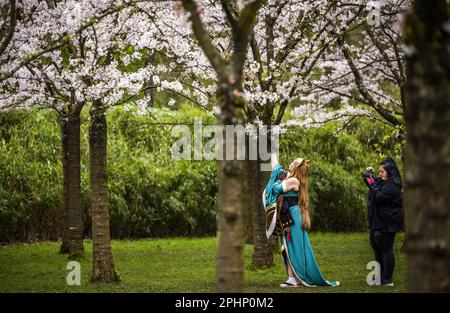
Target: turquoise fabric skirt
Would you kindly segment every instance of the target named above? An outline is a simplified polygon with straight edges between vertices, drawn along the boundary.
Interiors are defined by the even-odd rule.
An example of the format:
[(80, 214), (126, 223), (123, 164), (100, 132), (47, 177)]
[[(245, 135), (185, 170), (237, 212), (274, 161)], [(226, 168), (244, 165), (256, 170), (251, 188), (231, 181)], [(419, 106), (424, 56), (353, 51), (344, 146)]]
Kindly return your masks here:
[(303, 285), (310, 287), (317, 286), (335, 286), (339, 285), (339, 282), (330, 282), (325, 280), (319, 269), (309, 238), (308, 233), (301, 227), (302, 221), (301, 211), (298, 205), (296, 205), (289, 208), (291, 214), (294, 221), (294, 223), (290, 228), (290, 240), (288, 240), (288, 234), (283, 234), (280, 238), (280, 242), (282, 258), (287, 272), (287, 262), (289, 262), (297, 277), (301, 281)]

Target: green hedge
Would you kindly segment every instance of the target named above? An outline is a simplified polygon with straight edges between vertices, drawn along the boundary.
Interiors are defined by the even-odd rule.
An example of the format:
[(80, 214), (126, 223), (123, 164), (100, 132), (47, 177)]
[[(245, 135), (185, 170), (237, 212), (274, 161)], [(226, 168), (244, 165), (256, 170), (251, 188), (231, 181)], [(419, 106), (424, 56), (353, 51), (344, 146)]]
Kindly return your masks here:
[(367, 224), (366, 211), (366, 197), (367, 189), (361, 180), (359, 174), (355, 176), (345, 171), (341, 166), (327, 163), (323, 161), (316, 160), (312, 165), (310, 183), (310, 197), (313, 226), (313, 230), (328, 231), (361, 231), (365, 229)]
[(27, 113), (0, 114), (0, 207), (0, 241), (47, 239), (57, 239), (62, 230), (63, 217), (61, 213), (62, 193), (62, 170), (59, 164), (60, 157), (59, 140), (59, 129), (57, 123), (49, 123), (48, 119), (55, 120), (56, 115), (40, 112), (35, 114)]
[[(170, 158), (170, 125), (151, 124), (159, 120), (169, 123), (185, 118), (182, 114), (174, 114), (166, 110), (155, 110), (151, 116), (139, 116), (121, 109), (112, 109), (108, 114), (108, 175), (111, 232), (112, 238), (184, 236), (197, 236), (214, 235), (216, 228), (217, 189), (216, 168), (214, 162), (184, 161), (173, 162)], [(56, 240), (61, 237), (63, 224), (62, 189), (62, 176), (59, 117), (55, 112), (33, 110), (25, 112), (1, 113), (0, 118), (1, 123), (0, 136), (0, 242), (44, 240)], [(81, 149), (82, 200), (84, 210), (85, 234), (90, 237), (90, 221), (89, 212), (90, 194), (88, 160), (88, 117), (86, 108), (82, 114)]]
[[(153, 109), (150, 115), (140, 116), (119, 108), (111, 109), (108, 113), (108, 173), (111, 232), (113, 238), (128, 238), (214, 235), (216, 231), (217, 185), (216, 165), (214, 161), (172, 161), (170, 154), (170, 147), (174, 140), (170, 138), (171, 125), (163, 125), (158, 122), (173, 123), (184, 121), (192, 121), (194, 117), (202, 117), (204, 122), (210, 123), (215, 121), (202, 111), (182, 106), (176, 112), (165, 109)], [(62, 178), (59, 119), (55, 112), (30, 110), (25, 112), (0, 113), (0, 242), (43, 240), (55, 240), (61, 237), (63, 221), (62, 192)], [(339, 125), (333, 124), (307, 131), (295, 128), (282, 135), (280, 159), (286, 166), (299, 155), (312, 159), (310, 187), (313, 230), (328, 231), (360, 231), (366, 229), (366, 190), (360, 179), (360, 170), (369, 165), (376, 166), (377, 157), (365, 140), (376, 142), (387, 133), (382, 126), (372, 125), (369, 129), (365, 123), (353, 125), (351, 131), (333, 136)], [(81, 152), (82, 197), (86, 236), (90, 236), (88, 149), (88, 107), (82, 113)]]

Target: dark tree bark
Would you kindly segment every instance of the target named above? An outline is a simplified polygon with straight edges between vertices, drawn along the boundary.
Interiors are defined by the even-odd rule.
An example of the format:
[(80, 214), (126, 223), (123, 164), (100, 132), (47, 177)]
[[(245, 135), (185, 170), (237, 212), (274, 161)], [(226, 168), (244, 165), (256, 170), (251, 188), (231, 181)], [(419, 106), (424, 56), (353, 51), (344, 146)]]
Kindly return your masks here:
[(257, 197), (255, 197), (256, 185), (256, 161), (252, 160), (246, 160), (244, 165), (245, 167), (244, 171), (245, 175), (243, 175), (242, 179), (244, 182), (243, 186), (244, 190), (244, 197), (243, 201), (245, 206), (244, 212), (245, 214), (244, 218), (245, 236), (245, 242), (248, 244), (254, 244), (254, 217), (253, 217), (257, 204)]
[(63, 172), (64, 206), (64, 226), (63, 241), (60, 249), (62, 253), (69, 253), (71, 256), (84, 255), (83, 238), (83, 232), (84, 228), (82, 207), (81, 202), (81, 185), (80, 162), (80, 110), (75, 110), (74, 112), (61, 119), (62, 156)]
[[(406, 172), (405, 167), (406, 159), (406, 143), (403, 142), (403, 139), (401, 143), (401, 158), (403, 169), (401, 174), (402, 174), (403, 179), (405, 178), (405, 174)], [(407, 249), (407, 239), (405, 235), (401, 248), (400, 249), (401, 252), (406, 253)], [(403, 189), (403, 193), (405, 196), (406, 184), (404, 184)], [(404, 225), (406, 225), (406, 218), (405, 213), (403, 217), (404, 219)], [(407, 134), (403, 135), (406, 136), (406, 135)]]
[[(245, 207), (245, 219), (244, 223), (245, 227), (245, 239), (247, 244), (254, 244), (255, 219), (254, 215), (255, 215), (257, 209), (259, 209), (258, 205), (260, 204), (260, 195), (258, 195), (258, 160), (251, 160), (250, 155), (253, 151), (251, 150), (257, 148), (257, 139), (253, 138), (254, 134), (250, 135), (246, 133), (246, 156), (247, 156), (245, 164), (245, 175), (242, 175), (242, 182), (244, 190), (244, 199), (243, 199)], [(257, 159), (259, 156), (257, 153)]]
[(106, 108), (102, 106), (101, 101), (94, 101), (90, 113), (89, 148), (90, 146), (90, 173), (91, 195), (91, 210), (92, 230), (93, 252), (93, 273), (92, 280), (97, 281), (111, 282), (120, 280), (115, 270), (110, 241), (110, 228), (108, 202), (107, 167), (107, 133)]
[[(153, 76), (151, 76), (146, 83), (145, 96), (149, 96), (149, 100), (147, 104), (148, 109), (149, 108), (154, 106), (154, 88), (151, 87), (154, 85)], [(144, 64), (145, 66), (149, 66), (150, 64), (154, 64), (155, 58), (155, 52), (153, 51), (148, 51), (148, 56), (145, 60)]]
[(2, 26), (0, 29), (0, 34), (2, 35), (0, 41), (0, 56), (2, 55), (10, 43), (14, 33), (17, 24), (16, 17), (17, 19), (16, 0), (9, 0), (9, 5), (7, 5), (3, 11), (1, 16), (2, 18)]
[(406, 192), (405, 196), (407, 249), (408, 257), (408, 289), (412, 292), (450, 292), (450, 284), (450, 149), (450, 55), (449, 4), (444, 0), (434, 1), (416, 0), (412, 10), (407, 18), (405, 28), (406, 45), (410, 51), (407, 55), (407, 77), (405, 118), (407, 127), (406, 178)]
[(262, 162), (258, 154), (258, 159), (256, 163), (255, 186), (255, 190), (257, 191), (255, 200), (256, 204), (253, 214), (254, 220), (254, 242), (253, 265), (258, 268), (265, 268), (273, 265), (273, 245), (271, 240), (267, 239), (265, 230), (266, 220), (265, 211), (262, 200), (262, 194), (267, 180), (269, 176), (267, 172), (262, 172), (260, 166)]

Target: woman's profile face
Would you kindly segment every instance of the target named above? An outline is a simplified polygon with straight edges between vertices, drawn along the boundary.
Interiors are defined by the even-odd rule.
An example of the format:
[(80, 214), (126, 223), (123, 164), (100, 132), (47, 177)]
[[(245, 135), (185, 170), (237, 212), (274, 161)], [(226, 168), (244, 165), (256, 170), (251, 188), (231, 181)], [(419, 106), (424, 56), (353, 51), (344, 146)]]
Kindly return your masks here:
[(387, 171), (382, 167), (384, 166), (380, 166), (379, 171), (380, 176), (384, 181), (388, 180), (389, 177)]

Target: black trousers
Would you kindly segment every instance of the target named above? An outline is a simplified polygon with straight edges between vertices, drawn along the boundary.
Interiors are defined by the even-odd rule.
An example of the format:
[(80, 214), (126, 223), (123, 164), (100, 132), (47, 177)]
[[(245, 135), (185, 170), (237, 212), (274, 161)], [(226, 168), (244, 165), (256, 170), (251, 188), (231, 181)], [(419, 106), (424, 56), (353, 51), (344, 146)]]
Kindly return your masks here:
[(374, 251), (376, 261), (380, 264), (381, 272), (381, 283), (388, 283), (392, 282), (392, 278), (395, 266), (395, 258), (393, 250), (393, 246), (396, 232), (388, 232), (370, 231), (370, 243)]

